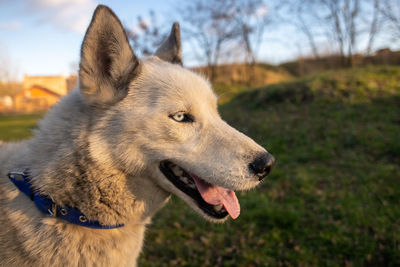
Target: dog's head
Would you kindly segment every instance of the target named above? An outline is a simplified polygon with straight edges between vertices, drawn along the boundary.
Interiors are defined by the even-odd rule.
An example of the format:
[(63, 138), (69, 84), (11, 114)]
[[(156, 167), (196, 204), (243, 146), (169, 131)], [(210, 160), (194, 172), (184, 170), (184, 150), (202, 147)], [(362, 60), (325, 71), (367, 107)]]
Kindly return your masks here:
[(153, 56), (142, 60), (138, 59), (132, 51), (124, 30), (119, 20), (109, 8), (100, 5), (96, 10), (82, 45), (79, 77), (81, 93), (85, 102), (92, 107), (94, 116), (93, 134), (89, 138), (94, 156), (133, 175), (148, 174), (148, 178), (154, 186), (178, 196), (204, 217), (214, 221), (222, 221), (230, 214), (234, 219), (239, 215), (240, 207), (233, 190), (245, 190), (257, 186), (270, 171), (275, 159), (267, 151), (248, 137), (232, 128), (220, 118), (217, 109), (217, 99), (208, 81), (181, 66), (181, 50), (179, 25), (175, 22), (170, 35)]

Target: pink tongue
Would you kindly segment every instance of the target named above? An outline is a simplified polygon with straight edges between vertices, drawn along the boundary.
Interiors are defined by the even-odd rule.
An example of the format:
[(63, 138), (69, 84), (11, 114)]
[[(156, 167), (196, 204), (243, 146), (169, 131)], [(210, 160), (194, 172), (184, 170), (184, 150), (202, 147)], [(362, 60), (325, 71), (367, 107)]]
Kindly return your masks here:
[(239, 202), (236, 196), (234, 191), (225, 188), (210, 184), (200, 179), (194, 175), (191, 175), (203, 199), (208, 203), (212, 205), (218, 205), (222, 204), (232, 218), (235, 219), (239, 216), (240, 212), (240, 207)]

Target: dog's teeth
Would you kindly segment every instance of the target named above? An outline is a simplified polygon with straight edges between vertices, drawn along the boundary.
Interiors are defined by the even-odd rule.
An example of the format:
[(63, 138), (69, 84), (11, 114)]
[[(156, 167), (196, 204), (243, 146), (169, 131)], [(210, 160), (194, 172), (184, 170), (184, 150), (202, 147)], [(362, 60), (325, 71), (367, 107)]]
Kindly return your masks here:
[(189, 183), (188, 186), (189, 187), (193, 189), (196, 189), (196, 187), (194, 183)]
[(176, 165), (172, 167), (172, 170), (175, 175), (179, 177), (182, 176), (183, 172), (182, 169), (181, 169), (177, 166)]
[(219, 205), (212, 206), (214, 207), (212, 208), (216, 211), (221, 211), (223, 207), (223, 205), (221, 204)]
[(172, 169), (172, 170), (175, 175), (179, 177), (182, 176), (183, 172), (182, 169), (181, 169), (177, 166), (175, 165)]
[(185, 184), (189, 184), (189, 179), (187, 177), (183, 176), (179, 178), (181, 179), (180, 180), (184, 182)]

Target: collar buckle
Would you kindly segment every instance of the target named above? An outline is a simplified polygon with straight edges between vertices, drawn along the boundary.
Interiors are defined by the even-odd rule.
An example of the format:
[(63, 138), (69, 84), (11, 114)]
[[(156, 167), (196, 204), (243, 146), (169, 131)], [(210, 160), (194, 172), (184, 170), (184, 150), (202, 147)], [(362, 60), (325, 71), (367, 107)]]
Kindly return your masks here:
[(55, 218), (56, 216), (57, 218), (57, 205), (53, 202), (51, 206), (51, 207), (52, 208), (47, 210), (50, 215), (51, 216)]

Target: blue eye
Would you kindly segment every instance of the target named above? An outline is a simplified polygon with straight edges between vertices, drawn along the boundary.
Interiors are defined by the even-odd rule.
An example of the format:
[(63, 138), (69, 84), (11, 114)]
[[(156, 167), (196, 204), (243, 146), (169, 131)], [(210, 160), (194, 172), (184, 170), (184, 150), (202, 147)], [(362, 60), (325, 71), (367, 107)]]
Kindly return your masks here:
[(170, 114), (172, 115), (168, 116), (177, 122), (193, 122), (194, 120), (192, 115), (188, 114), (183, 111), (181, 111), (174, 114)]

